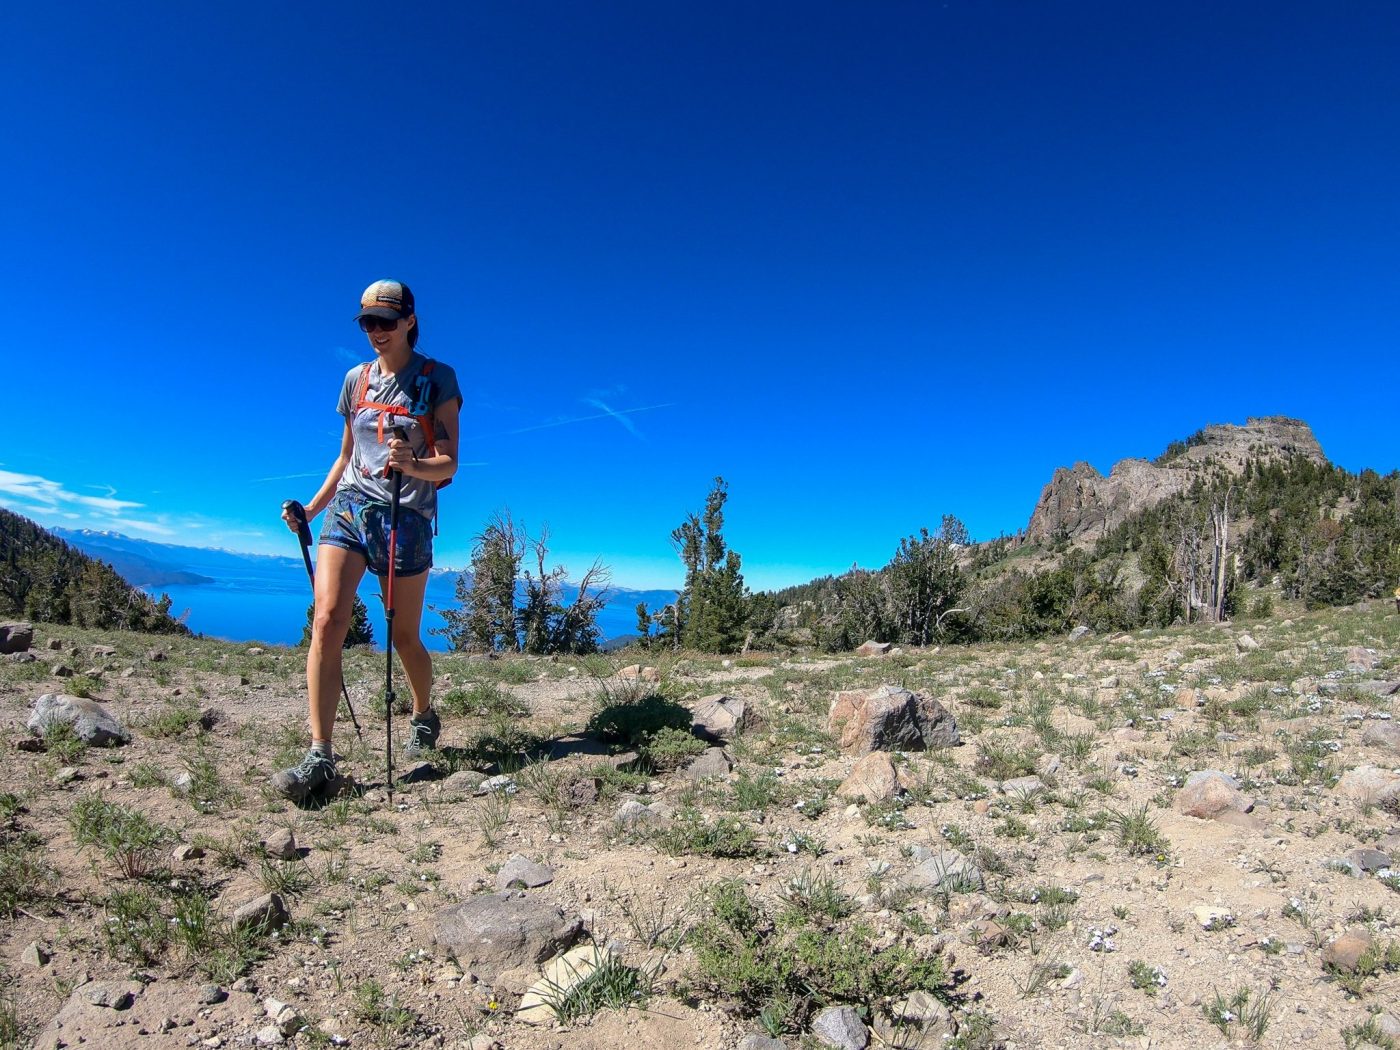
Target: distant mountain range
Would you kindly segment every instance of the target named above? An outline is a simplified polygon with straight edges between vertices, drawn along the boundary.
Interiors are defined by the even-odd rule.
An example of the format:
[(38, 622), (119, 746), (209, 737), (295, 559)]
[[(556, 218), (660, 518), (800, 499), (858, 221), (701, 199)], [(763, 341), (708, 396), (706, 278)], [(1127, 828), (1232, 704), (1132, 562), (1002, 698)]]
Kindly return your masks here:
[[(301, 557), (250, 554), (218, 548), (194, 547), (154, 542), (111, 532), (56, 528), (49, 531), (83, 553), (106, 562), (130, 582), (153, 594), (170, 593), (175, 602), (173, 612), (187, 609), (190, 624), (195, 630), (237, 640), (278, 641), (300, 635), (302, 620), (288, 612), (311, 598)], [(605, 639), (620, 639), (635, 629), (635, 606), (642, 601), (654, 610), (675, 600), (675, 590), (640, 590), (620, 587), (611, 589), (598, 621)], [(425, 619), (429, 627), (441, 625), (431, 608), (455, 607), (458, 570), (433, 569), (426, 596), (430, 610)], [(251, 604), (251, 595), (279, 597), (276, 628), (268, 626), (268, 606)], [(564, 583), (562, 601), (571, 602), (577, 595), (576, 583)], [(234, 602), (233, 595), (249, 595), (250, 602)], [(373, 592), (372, 581), (361, 590)], [(295, 549), (294, 537), (288, 543)]]

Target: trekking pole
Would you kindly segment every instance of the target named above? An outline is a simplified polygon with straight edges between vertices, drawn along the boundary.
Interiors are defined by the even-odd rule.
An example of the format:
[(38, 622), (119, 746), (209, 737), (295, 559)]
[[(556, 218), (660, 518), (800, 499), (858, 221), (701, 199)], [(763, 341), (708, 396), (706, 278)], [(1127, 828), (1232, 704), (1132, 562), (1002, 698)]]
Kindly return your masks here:
[[(392, 742), (392, 709), (395, 702), (392, 665), (393, 652), (394, 594), (395, 566), (397, 551), (397, 530), (399, 518), (403, 474), (396, 469), (391, 472), (392, 480), (387, 584), (385, 594), (386, 620), (386, 687), (385, 691), (386, 761), (386, 786), (390, 807), (393, 803)], [(408, 436), (402, 427), (390, 427), (393, 436), (406, 441)]]
[[(298, 501), (288, 500), (283, 503), (283, 512), (290, 512), (297, 522), (302, 556), (315, 599), (315, 581), (314, 570), (310, 556), (311, 532), (304, 507)], [(358, 739), (363, 743), (363, 735), (350, 700), (342, 672), (341, 679), (342, 695)]]

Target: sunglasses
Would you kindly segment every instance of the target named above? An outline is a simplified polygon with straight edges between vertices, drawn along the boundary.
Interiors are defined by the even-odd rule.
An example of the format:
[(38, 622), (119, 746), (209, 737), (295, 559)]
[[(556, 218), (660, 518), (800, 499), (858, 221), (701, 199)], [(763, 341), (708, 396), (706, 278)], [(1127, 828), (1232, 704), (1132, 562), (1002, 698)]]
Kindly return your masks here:
[(374, 316), (366, 316), (358, 318), (358, 324), (363, 332), (368, 333), (379, 331), (391, 332), (397, 329), (400, 318), (386, 319)]

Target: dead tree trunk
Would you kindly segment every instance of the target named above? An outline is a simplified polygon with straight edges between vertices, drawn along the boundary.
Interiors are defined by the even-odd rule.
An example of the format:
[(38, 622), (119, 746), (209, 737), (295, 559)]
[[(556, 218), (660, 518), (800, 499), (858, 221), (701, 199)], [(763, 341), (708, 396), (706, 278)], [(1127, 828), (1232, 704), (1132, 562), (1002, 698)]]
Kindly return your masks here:
[(1221, 505), (1212, 505), (1211, 516), (1213, 539), (1211, 594), (1211, 617), (1217, 623), (1224, 621), (1225, 588), (1228, 552), (1229, 502), (1233, 487), (1228, 487)]

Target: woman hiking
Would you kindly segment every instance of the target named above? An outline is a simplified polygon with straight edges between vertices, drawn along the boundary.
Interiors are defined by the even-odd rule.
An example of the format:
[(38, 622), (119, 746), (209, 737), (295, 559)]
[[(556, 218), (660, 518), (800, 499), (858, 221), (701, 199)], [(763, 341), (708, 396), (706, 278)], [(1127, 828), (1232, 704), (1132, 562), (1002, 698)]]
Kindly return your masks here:
[[(304, 507), (308, 520), (325, 511), (318, 547), (313, 626), (307, 663), (311, 746), (302, 762), (271, 777), (272, 789), (288, 799), (301, 800), (335, 782), (336, 774), (332, 737), (342, 679), (342, 655), (357, 587), (367, 569), (378, 577), (384, 595), (389, 575), (392, 473), (402, 472), (393, 579), (393, 643), (410, 686), (414, 704), (405, 751), (411, 755), (436, 746), (441, 724), (431, 704), (432, 662), (419, 634), (430, 565), (438, 488), (452, 478), (458, 465), (460, 391), (453, 368), (418, 353), (419, 328), (412, 291), (404, 283), (381, 279), (364, 290), (356, 319), (375, 357), (351, 369), (342, 381), (337, 411), (346, 419), (340, 449), (321, 487)], [(300, 528), (290, 506), (281, 516), (293, 532)]]

